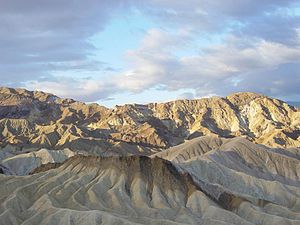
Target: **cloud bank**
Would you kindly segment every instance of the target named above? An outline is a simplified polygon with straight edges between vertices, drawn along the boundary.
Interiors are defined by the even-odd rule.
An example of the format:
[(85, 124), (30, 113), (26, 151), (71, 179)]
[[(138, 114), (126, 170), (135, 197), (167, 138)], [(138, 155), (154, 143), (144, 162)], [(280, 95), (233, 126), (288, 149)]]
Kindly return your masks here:
[[(16, 0), (7, 1), (0, 0), (0, 73), (1, 85), (49, 91), (61, 96), (74, 98), (86, 101), (95, 101), (108, 98), (118, 93), (137, 93), (154, 88), (169, 90), (193, 89), (196, 94), (182, 93), (186, 97), (200, 97), (214, 94), (224, 95), (237, 91), (254, 91), (277, 97), (295, 100), (300, 99), (300, 5), (298, 1), (292, 0), (281, 1), (277, 0), (244, 1), (222, 0), (206, 1), (202, 0), (178, 1), (171, 0), (133, 1), (127, 0), (105, 1), (90, 0), (86, 1), (48, 0), (42, 2), (37, 0), (20, 1)], [(94, 57), (96, 51), (99, 51), (90, 40), (93, 35), (101, 33), (120, 12), (125, 13), (129, 16), (137, 11), (144, 17), (150, 18), (157, 25), (144, 32), (144, 36), (136, 49), (129, 49), (123, 54), (127, 67), (117, 72), (113, 70), (109, 76), (102, 76), (107, 60)], [(87, 73), (97, 74), (92, 77), (85, 77)]]

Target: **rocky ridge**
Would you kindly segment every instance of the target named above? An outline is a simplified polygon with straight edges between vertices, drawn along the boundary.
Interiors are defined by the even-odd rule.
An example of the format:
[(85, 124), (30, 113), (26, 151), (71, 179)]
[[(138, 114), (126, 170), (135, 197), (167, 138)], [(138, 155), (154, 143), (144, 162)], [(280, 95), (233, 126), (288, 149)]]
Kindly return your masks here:
[(117, 106), (112, 110), (96, 104), (87, 104), (68, 99), (62, 99), (50, 94), (42, 92), (32, 92), (22, 89), (0, 88), (0, 142), (1, 146), (10, 145), (21, 148), (40, 148), (57, 149), (68, 148), (76, 150), (86, 150), (98, 155), (106, 154), (111, 155), (128, 154), (120, 149), (127, 149), (130, 154), (138, 154), (149, 155), (156, 151), (174, 146), (187, 140), (195, 137), (213, 134), (226, 138), (244, 136), (255, 142), (272, 147), (300, 147), (300, 109), (289, 105), (279, 100), (253, 93), (237, 93), (224, 98), (216, 97), (191, 100), (180, 100), (164, 103), (152, 103), (145, 105), (132, 104), (132, 105)]

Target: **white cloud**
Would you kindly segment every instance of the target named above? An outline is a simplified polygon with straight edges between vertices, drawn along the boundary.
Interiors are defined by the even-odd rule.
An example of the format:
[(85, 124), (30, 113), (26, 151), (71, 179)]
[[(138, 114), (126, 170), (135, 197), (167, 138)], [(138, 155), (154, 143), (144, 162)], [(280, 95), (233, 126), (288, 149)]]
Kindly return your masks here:
[[(1, 85), (22, 86), (31, 89), (40, 89), (66, 97), (71, 97), (87, 101), (94, 101), (127, 91), (137, 93), (158, 86), (169, 90), (194, 89), (196, 95), (225, 94), (235, 91), (259, 91), (267, 94), (300, 97), (298, 88), (300, 84), (300, 43), (299, 36), (300, 24), (299, 15), (290, 15), (290, 8), (299, 7), (299, 0), (263, 0), (259, 2), (250, 0), (239, 1), (231, 0), (190, 0), (186, 1), (172, 0), (146, 0), (138, 1), (124, 0), (106, 1), (90, 0), (84, 1), (50, 0), (41, 1), (37, 0), (0, 0), (0, 73)], [(126, 11), (130, 17), (132, 8), (155, 22), (158, 28), (148, 30), (139, 47), (128, 52), (126, 58), (129, 69), (110, 77), (89, 80), (72, 77), (73, 72), (78, 76), (92, 72), (101, 76), (105, 59), (93, 58), (94, 46), (88, 41), (90, 37), (102, 30), (120, 10)], [(207, 44), (217, 33), (224, 38), (217, 45), (213, 40), (209, 46), (200, 48), (196, 43), (199, 38), (207, 39)], [(63, 70), (67, 77), (54, 75)]]
[[(233, 37), (228, 38), (226, 43), (204, 49), (202, 54), (181, 57), (177, 57), (173, 54), (175, 49), (181, 46), (180, 41), (174, 42), (178, 37), (178, 34), (169, 34), (162, 31), (156, 30), (154, 36), (152, 32), (148, 32), (140, 48), (130, 52), (129, 56), (131, 57), (133, 69), (127, 73), (114, 78), (117, 81), (121, 81), (119, 87), (132, 91), (139, 91), (161, 85), (170, 90), (189, 88), (193, 88), (201, 95), (214, 94), (227, 94), (235, 90), (244, 90), (263, 91), (275, 94), (274, 88), (284, 87), (286, 83), (290, 83), (290, 81), (285, 79), (286, 76), (294, 76), (296, 82), (300, 76), (299, 72), (293, 70), (291, 75), (290, 67), (299, 68), (300, 58), (300, 45), (294, 46), (289, 46), (274, 42), (269, 42), (258, 38), (245, 42), (243, 38)], [(256, 76), (264, 76), (271, 80), (276, 76), (278, 79), (278, 72), (279, 68), (286, 68), (286, 71), (282, 71), (280, 82), (275, 83), (271, 82), (262, 84), (258, 83), (264, 79), (260, 79)], [(249, 80), (249, 76), (256, 77), (258, 82), (251, 82), (253, 86), (244, 83), (243, 80)], [(289, 90), (287, 86), (285, 90), (278, 90), (277, 96), (280, 92), (288, 94)], [(258, 88), (257, 85), (263, 85), (265, 88)], [(177, 42), (177, 46), (173, 44)]]
[(92, 102), (98, 99), (106, 99), (112, 94), (116, 92), (114, 85), (110, 85), (109, 82), (103, 82), (98, 80), (80, 79), (75, 79), (67, 77), (59, 77), (54, 81), (38, 81), (34, 80), (32, 81), (26, 82), (25, 88), (33, 90), (39, 90), (51, 93), (55, 93), (58, 97), (72, 98), (83, 101), (88, 102)]
[(176, 49), (180, 49), (186, 40), (181, 42), (183, 36), (180, 32), (172, 34), (156, 29), (148, 32), (139, 48), (131, 51), (127, 54), (127, 58), (132, 69), (104, 80), (88, 80), (64, 78), (60, 78), (53, 81), (33, 81), (26, 84), (26, 88), (33, 89), (42, 89), (46, 91), (55, 93), (60, 96), (65, 97), (71, 96), (74, 98), (85, 101), (93, 101), (99, 99), (104, 99), (116, 93), (128, 92), (133, 92), (138, 93), (159, 86), (171, 91), (183, 89), (190, 89), (194, 90), (196, 94), (186, 93), (180, 97), (187, 98), (206, 96), (223, 95), (236, 91), (256, 91), (277, 96), (291, 96), (300, 92), (297, 89), (300, 83), (300, 45), (293, 47), (284, 45), (279, 43), (269, 42), (259, 39), (252, 40), (249, 42), (239, 38), (230, 36), (224, 44), (207, 47), (201, 51), (202, 54), (179, 57), (173, 54)]
[(195, 98), (195, 94), (191, 92), (185, 92), (181, 94), (176, 98), (179, 99), (194, 99)]
[(102, 60), (91, 59), (90, 55), (94, 52), (95, 48), (88, 40), (92, 35), (97, 33), (103, 29), (109, 21), (110, 17), (124, 7), (125, 0), (103, 1), (93, 0), (79, 1), (57, 0), (47, 0), (43, 1), (35, 0), (28, 0), (24, 1), (14, 0), (0, 0), (0, 78), (3, 78), (1, 82), (5, 85), (11, 83), (18, 86), (23, 82), (34, 79), (40, 79), (41, 76), (50, 76), (53, 71), (68, 70), (72, 71), (74, 69), (86, 71), (93, 70), (102, 66)]

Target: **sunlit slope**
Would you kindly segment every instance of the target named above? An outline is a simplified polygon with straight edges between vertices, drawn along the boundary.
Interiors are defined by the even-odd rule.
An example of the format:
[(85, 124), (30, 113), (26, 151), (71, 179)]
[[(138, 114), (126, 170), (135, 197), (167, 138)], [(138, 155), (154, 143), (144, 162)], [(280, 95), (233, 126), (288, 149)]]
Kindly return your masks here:
[[(180, 100), (164, 103), (153, 103), (145, 105), (131, 105), (117, 106), (112, 110), (96, 104), (87, 104), (68, 99), (62, 99), (50, 94), (41, 92), (32, 92), (22, 89), (0, 88), (0, 143), (3, 148), (7, 144), (24, 148), (37, 148), (60, 149), (66, 148), (89, 151), (98, 155), (113, 155), (117, 154), (122, 155), (138, 154), (149, 155), (156, 151), (177, 145), (188, 139), (192, 139), (196, 137), (214, 134), (226, 138), (242, 136), (248, 137), (251, 141), (273, 147), (300, 147), (300, 109), (291, 106), (279, 100), (252, 93), (237, 93), (224, 98), (217, 97), (191, 100)], [(131, 152), (124, 151), (120, 149), (131, 149)]]

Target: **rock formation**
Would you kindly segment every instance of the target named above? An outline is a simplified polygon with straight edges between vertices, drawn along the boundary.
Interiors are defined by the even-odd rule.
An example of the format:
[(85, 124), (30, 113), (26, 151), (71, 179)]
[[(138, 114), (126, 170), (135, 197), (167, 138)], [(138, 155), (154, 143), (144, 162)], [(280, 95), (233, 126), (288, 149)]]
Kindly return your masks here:
[(0, 193), (1, 197), (0, 212), (0, 224), (29, 224), (126, 224), (225, 224), (298, 225), (300, 221), (300, 198), (299, 165), (300, 153), (299, 149), (272, 149), (252, 143), (243, 138), (223, 139), (216, 137), (200, 137), (184, 144), (157, 154), (149, 158), (145, 156), (122, 156), (102, 157), (77, 155), (60, 164), (42, 166), (40, 170), (36, 170), (33, 175), (22, 177), (0, 175)]
[(250, 225), (300, 225), (300, 109), (279, 100), (253, 93), (238, 93), (223, 98), (217, 97), (192, 100), (179, 100), (165, 103), (141, 105), (136, 104), (120, 106), (111, 109), (95, 104), (87, 104), (68, 99), (61, 99), (51, 94), (40, 92), (32, 92), (22, 89), (0, 88), (0, 225), (58, 225), (73, 224), (77, 225), (120, 224), (157, 224)]
[(32, 92), (22, 89), (0, 88), (0, 143), (3, 147), (8, 144), (22, 148), (41, 148), (56, 149), (69, 148), (75, 150), (86, 150), (98, 155), (109, 154), (113, 155), (126, 154), (120, 150), (124, 148), (131, 149), (130, 154), (138, 154), (149, 155), (156, 151), (174, 146), (192, 138), (212, 134), (227, 138), (241, 136), (245, 136), (254, 142), (273, 147), (300, 147), (300, 109), (289, 105), (279, 100), (252, 93), (239, 93), (231, 95), (225, 98), (217, 97), (192, 100), (179, 100), (167, 103), (140, 105), (135, 104), (131, 105), (117, 106), (112, 110), (96, 104), (87, 104), (68, 99), (62, 99), (50, 94), (39, 92)]

